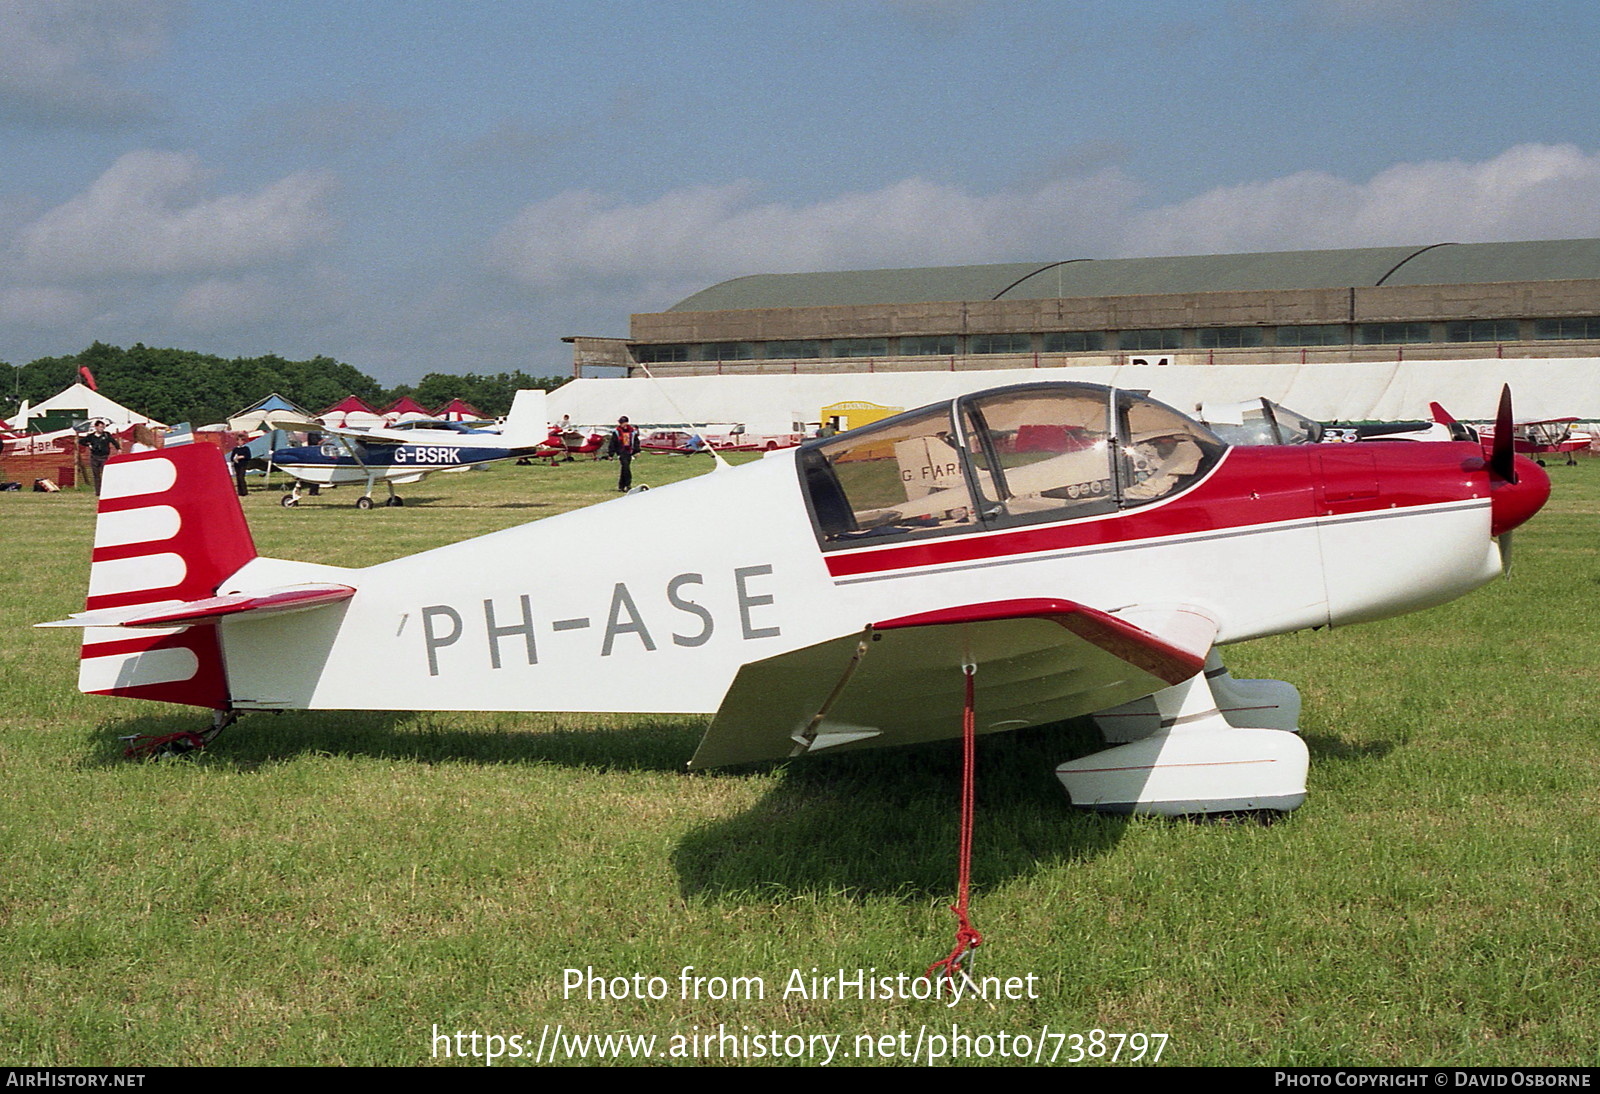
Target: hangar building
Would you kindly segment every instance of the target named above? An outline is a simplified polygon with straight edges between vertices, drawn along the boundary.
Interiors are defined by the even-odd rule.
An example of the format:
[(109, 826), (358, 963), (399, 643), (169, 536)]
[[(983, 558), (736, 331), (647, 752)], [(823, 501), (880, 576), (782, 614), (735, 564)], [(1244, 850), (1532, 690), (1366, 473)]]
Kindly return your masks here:
[(642, 374), (641, 363), (657, 376), (978, 370), (1145, 363), (1182, 365), (1456, 360), (1471, 358), (1600, 357), (1600, 239), (1456, 244), (1135, 259), (1089, 259), (947, 267), (746, 276), (711, 286), (658, 313), (633, 314), (628, 338), (573, 337), (575, 375)]

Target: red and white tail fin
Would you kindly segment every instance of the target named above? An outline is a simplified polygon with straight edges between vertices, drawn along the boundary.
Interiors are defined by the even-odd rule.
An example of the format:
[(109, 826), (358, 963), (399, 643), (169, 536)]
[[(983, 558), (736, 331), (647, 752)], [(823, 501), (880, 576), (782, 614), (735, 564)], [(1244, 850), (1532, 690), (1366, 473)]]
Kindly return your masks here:
[[(225, 580), (257, 555), (225, 462), (216, 447), (198, 444), (115, 458), (106, 464), (99, 504), (86, 609), (90, 611), (183, 603), (211, 597)], [(79, 684), (82, 692), (228, 709), (229, 695), (217, 629), (209, 625), (165, 628), (89, 627), (84, 631)]]

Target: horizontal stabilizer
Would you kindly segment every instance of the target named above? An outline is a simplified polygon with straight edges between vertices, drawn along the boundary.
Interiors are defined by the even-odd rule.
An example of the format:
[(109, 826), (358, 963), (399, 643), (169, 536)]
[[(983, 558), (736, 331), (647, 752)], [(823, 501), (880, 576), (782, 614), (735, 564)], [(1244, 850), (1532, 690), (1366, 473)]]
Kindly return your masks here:
[(74, 614), (66, 619), (36, 624), (40, 627), (177, 627), (216, 624), (226, 617), (247, 613), (265, 614), (301, 611), (349, 599), (357, 591), (350, 586), (335, 584), (304, 584), (250, 592), (233, 593), (191, 601), (97, 610)]
[(1198, 674), (1218, 628), (1214, 620), (1196, 608), (1136, 606), (1112, 614), (1066, 600), (1032, 599), (977, 603), (880, 622), (820, 643), (743, 666), (689, 766), (706, 767), (829, 751), (908, 744), (957, 737), (961, 730), (965, 665), (974, 665), (978, 733), (992, 732), (1059, 720), (1114, 706)]

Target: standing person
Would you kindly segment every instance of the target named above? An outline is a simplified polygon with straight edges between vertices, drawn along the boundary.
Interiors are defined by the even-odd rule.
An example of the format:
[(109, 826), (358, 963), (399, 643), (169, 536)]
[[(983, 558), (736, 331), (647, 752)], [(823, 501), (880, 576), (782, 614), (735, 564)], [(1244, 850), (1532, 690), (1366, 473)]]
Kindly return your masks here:
[(618, 457), (621, 463), (618, 488), (619, 492), (627, 492), (632, 485), (631, 460), (639, 451), (641, 438), (638, 429), (630, 425), (628, 416), (621, 416), (618, 421), (616, 430), (609, 443), (609, 453)]
[(104, 466), (114, 449), (120, 451), (120, 441), (106, 430), (106, 420), (96, 418), (91, 432), (80, 437), (78, 443), (80, 447), (88, 450), (92, 481), (96, 496), (100, 495)]
[(247, 444), (237, 444), (230, 454), (230, 458), (234, 472), (237, 494), (241, 497), (247, 496), (247, 482), (246, 478), (247, 464), (252, 457)]

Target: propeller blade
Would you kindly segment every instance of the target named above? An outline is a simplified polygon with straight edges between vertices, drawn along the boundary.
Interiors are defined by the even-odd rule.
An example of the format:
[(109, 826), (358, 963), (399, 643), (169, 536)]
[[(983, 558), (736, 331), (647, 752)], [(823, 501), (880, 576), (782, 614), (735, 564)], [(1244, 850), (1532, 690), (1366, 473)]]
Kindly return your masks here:
[(1513, 531), (1508, 531), (1501, 534), (1496, 540), (1500, 554), (1503, 576), (1509, 576), (1512, 569), (1512, 559)]
[(1515, 464), (1512, 404), (1509, 384), (1503, 386), (1495, 426), (1495, 432), (1489, 466), (1491, 472), (1507, 483), (1516, 484), (1518, 480)]

